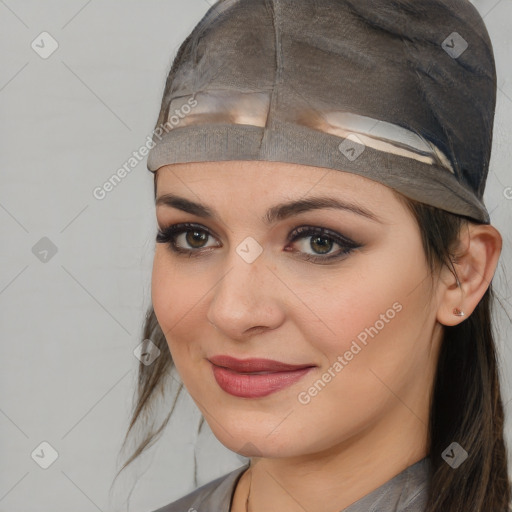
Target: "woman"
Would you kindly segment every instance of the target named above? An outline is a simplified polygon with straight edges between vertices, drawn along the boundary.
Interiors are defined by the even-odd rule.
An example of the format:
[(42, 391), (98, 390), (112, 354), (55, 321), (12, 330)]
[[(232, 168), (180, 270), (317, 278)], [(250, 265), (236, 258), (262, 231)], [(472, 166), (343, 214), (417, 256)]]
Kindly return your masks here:
[[(180, 47), (168, 77), (147, 166), (154, 176), (158, 231), (152, 279), (152, 307), (143, 333), (162, 353), (151, 365), (141, 364), (138, 395), (128, 433), (148, 409), (173, 365), (216, 437), (229, 449), (251, 458), (249, 463), (164, 507), (157, 512), (196, 510), (233, 512), (279, 510), (412, 512), (509, 511), (510, 493), (498, 369), (491, 326), (492, 280), (503, 244), (482, 201), (491, 150), (496, 80), (491, 42), (477, 10), (466, 0), (389, 1), (333, 0), (224, 0), (213, 6)], [(133, 460), (161, 430), (150, 433), (126, 464)]]

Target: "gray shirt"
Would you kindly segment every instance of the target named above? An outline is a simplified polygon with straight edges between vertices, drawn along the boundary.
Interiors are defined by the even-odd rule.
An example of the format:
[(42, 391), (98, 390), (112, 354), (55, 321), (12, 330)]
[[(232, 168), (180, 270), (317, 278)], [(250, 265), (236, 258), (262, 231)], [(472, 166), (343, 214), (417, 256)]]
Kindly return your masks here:
[[(430, 460), (428, 456), (405, 469), (376, 489), (361, 498), (340, 512), (424, 512), (428, 495)], [(249, 462), (243, 466), (204, 485), (187, 495), (153, 512), (229, 512), (232, 499), (237, 483), (245, 470), (249, 467)]]

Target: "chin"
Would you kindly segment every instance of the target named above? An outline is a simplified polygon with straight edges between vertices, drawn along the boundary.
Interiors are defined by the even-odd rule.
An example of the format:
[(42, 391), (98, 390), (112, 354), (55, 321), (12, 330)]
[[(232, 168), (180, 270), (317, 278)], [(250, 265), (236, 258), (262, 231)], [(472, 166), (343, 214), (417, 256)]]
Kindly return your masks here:
[[(206, 420), (210, 428), (218, 441), (230, 450), (246, 457), (275, 457), (288, 456), (297, 450), (297, 442), (287, 433), (279, 432), (276, 430), (270, 435), (272, 428), (267, 427), (266, 423), (256, 423), (252, 421), (241, 422), (241, 417), (238, 417), (236, 422), (231, 423), (224, 420), (221, 425), (216, 420), (210, 421)], [(274, 427), (277, 422), (273, 421)]]

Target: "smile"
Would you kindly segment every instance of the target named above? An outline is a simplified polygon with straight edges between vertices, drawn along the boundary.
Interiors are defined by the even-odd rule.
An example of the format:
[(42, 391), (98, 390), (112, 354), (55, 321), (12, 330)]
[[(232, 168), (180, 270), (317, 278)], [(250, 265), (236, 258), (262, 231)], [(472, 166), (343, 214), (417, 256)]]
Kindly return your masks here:
[(217, 356), (209, 359), (212, 367), (214, 378), (221, 389), (234, 396), (246, 398), (258, 398), (266, 396), (290, 386), (299, 380), (316, 367), (312, 365), (294, 365), (266, 359), (256, 359), (240, 360), (226, 356)]

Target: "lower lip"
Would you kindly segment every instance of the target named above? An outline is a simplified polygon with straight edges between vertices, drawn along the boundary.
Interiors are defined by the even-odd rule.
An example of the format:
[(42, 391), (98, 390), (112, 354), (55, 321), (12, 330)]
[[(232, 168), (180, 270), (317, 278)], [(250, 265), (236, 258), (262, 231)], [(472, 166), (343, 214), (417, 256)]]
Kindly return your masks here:
[(213, 374), (219, 386), (226, 392), (234, 396), (246, 398), (257, 398), (266, 396), (292, 385), (308, 373), (313, 367), (302, 368), (297, 370), (289, 371), (274, 372), (265, 374), (245, 374), (236, 372), (227, 368), (217, 366), (212, 364)]

